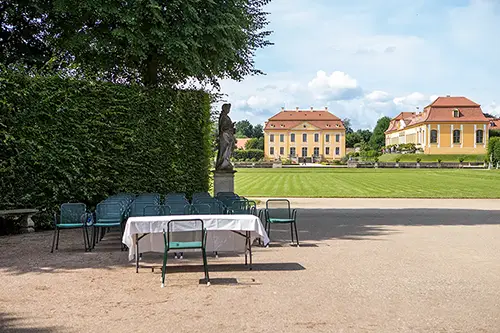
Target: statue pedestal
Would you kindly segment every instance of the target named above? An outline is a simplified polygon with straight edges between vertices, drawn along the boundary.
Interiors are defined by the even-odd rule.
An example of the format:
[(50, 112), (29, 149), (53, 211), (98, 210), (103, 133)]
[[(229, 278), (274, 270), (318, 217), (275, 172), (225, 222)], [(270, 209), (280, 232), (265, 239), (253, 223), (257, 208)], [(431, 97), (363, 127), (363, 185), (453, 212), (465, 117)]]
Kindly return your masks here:
[(215, 196), (220, 192), (234, 192), (234, 174), (237, 172), (233, 170), (223, 171), (219, 171), (215, 170), (214, 172), (213, 170), (214, 176), (214, 196)]

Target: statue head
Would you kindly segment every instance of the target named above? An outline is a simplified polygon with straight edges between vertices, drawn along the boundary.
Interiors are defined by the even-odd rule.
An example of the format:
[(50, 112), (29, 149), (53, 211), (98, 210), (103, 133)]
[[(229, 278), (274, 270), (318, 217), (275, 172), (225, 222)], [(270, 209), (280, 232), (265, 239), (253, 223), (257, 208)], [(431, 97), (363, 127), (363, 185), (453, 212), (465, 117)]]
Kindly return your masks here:
[(222, 114), (227, 115), (230, 111), (231, 105), (230, 103), (226, 103), (222, 105)]

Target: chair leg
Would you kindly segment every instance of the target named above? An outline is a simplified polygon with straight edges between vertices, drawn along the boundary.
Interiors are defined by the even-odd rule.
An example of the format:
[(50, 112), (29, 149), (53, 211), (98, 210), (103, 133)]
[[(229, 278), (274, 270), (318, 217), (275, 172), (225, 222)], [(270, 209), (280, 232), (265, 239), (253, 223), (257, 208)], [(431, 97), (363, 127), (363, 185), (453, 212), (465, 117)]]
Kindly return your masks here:
[(291, 238), (291, 242), (293, 245), (294, 241), (294, 235), (293, 224), (290, 224)]
[(89, 231), (89, 227), (87, 226), (86, 225), (85, 230), (86, 236), (88, 248), (88, 251), (91, 251), (92, 249), (90, 241)]
[(57, 233), (56, 246), (56, 250), (58, 250), (58, 246), (59, 240), (60, 229), (57, 229)]
[(163, 288), (165, 284), (166, 269), (167, 265), (167, 251), (164, 251), (163, 263), (162, 270), (162, 282), (161, 287)]
[(82, 226), (82, 230), (83, 238), (84, 242), (85, 252), (87, 252), (87, 240), (85, 231), (86, 227), (84, 226)]
[(58, 230), (57, 227), (55, 227), (54, 232), (52, 246), (51, 253), (53, 253), (55, 244), (56, 237), (57, 231)]
[(294, 221), (293, 223), (294, 225), (296, 237), (297, 247), (301, 246), (300, 245), (299, 243), (299, 239), (298, 235), (296, 222)]
[(206, 251), (203, 247), (202, 251), (203, 261), (205, 274), (205, 278), (207, 285), (210, 285), (210, 282), (208, 268), (206, 252)]
[(123, 233), (123, 223), (120, 223), (120, 237), (121, 251), (124, 251), (124, 244), (122, 243)]

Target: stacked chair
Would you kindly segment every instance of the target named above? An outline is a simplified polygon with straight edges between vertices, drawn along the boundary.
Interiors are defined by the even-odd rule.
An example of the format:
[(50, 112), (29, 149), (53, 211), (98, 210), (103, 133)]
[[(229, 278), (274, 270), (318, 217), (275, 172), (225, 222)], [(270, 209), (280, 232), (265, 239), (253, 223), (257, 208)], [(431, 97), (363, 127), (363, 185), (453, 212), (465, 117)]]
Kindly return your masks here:
[[(92, 225), (92, 248), (94, 248), (96, 243), (104, 237), (105, 232), (111, 228), (119, 228), (121, 237), (123, 235), (124, 223), (128, 217), (131, 203), (134, 201), (135, 197), (133, 194), (121, 193), (107, 198), (99, 203), (96, 207), (94, 219), (94, 223)], [(121, 250), (125, 250), (125, 246), (121, 244)]]

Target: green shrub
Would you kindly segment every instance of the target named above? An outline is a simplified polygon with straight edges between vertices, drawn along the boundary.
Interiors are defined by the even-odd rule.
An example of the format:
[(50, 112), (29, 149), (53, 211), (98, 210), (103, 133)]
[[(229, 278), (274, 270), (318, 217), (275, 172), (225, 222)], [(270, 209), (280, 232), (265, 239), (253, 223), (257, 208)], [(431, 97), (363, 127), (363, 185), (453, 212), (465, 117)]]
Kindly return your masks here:
[(264, 152), (263, 150), (253, 149), (249, 149), (247, 150), (235, 150), (233, 153), (233, 158), (236, 160), (242, 160), (249, 161), (253, 160), (255, 161), (259, 161), (263, 160), (264, 156)]
[(458, 160), (459, 160), (460, 163), (463, 163), (465, 159), (465, 157), (463, 156), (459, 156)]
[(51, 220), (47, 217), (63, 203), (72, 201), (83, 202), (92, 208), (107, 196), (120, 192), (187, 192), (207, 191), (209, 187), (209, 166), (213, 153), (210, 140), (210, 96), (203, 91), (158, 89), (148, 90), (136, 85), (123, 85), (53, 76), (24, 75), (18, 72), (0, 70), (0, 190), (1, 196), (0, 209), (21, 208), (37, 208), (45, 211), (46, 215), (39, 215), (38, 227)]
[(400, 157), (397, 157), (395, 160), (396, 163), (399, 163), (401, 159)]
[(492, 158), (492, 162), (494, 163), (500, 161), (500, 137), (493, 137), (489, 139), (487, 151), (487, 156), (486, 156), (488, 159)]
[(440, 159), (439, 157), (437, 160), (438, 163), (441, 163), (442, 161), (441, 157)]
[(422, 159), (423, 158), (417, 157), (416, 160), (417, 163), (420, 163)]

